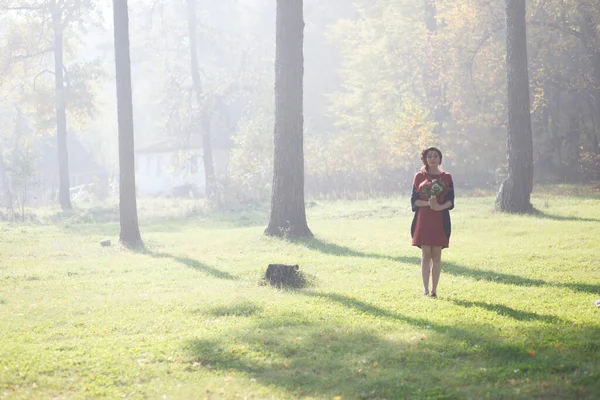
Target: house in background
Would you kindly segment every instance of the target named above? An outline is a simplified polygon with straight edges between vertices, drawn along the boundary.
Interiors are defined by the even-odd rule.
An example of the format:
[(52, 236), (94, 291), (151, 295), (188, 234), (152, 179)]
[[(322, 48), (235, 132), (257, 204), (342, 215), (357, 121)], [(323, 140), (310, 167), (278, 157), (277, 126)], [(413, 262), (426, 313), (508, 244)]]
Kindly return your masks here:
[[(202, 137), (193, 137), (188, 140), (183, 140), (179, 138), (170, 138), (135, 150), (136, 164), (136, 177), (137, 195), (142, 196), (160, 196), (171, 197), (204, 196), (206, 192), (206, 186), (203, 156)], [(213, 162), (216, 176), (223, 174), (227, 170), (228, 154), (228, 145), (213, 140)]]

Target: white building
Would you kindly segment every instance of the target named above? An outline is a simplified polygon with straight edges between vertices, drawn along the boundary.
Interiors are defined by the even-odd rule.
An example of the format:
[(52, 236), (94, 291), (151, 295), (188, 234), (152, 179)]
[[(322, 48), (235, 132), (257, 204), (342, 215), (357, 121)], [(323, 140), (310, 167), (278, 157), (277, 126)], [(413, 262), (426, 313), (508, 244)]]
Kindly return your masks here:
[[(204, 196), (206, 188), (205, 176), (201, 138), (193, 138), (188, 141), (175, 138), (171, 138), (136, 150), (136, 177), (137, 195), (142, 196), (164, 196), (169, 197)], [(218, 176), (226, 172), (229, 149), (213, 144), (212, 152), (215, 175)]]

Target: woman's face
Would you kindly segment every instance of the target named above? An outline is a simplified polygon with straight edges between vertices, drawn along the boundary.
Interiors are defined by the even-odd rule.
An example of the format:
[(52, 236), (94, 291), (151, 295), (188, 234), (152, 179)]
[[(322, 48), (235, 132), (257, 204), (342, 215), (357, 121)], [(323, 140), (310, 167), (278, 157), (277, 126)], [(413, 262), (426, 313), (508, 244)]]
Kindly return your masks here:
[(440, 157), (437, 151), (433, 150), (431, 150), (427, 152), (426, 156), (426, 160), (427, 164), (430, 168), (433, 167), (437, 168), (440, 164)]

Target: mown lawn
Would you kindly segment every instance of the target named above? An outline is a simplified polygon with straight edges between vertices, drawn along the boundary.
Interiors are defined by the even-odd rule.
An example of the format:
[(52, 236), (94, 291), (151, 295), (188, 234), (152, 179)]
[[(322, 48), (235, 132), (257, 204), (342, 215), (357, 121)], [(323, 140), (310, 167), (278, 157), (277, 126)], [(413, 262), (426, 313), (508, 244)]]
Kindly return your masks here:
[[(251, 209), (205, 215), (191, 203), (165, 203), (158, 207), (171, 210), (170, 218), (157, 219), (142, 205), (141, 230), (148, 250), (131, 252), (117, 246), (101, 247), (98, 242), (108, 236), (115, 242), (119, 231), (111, 212), (81, 211), (47, 218), (56, 223), (0, 224), (0, 398), (23, 398), (276, 399), (555, 399), (600, 398), (600, 310), (593, 305), (600, 296), (600, 196), (563, 196), (554, 192), (537, 193), (532, 201), (542, 214), (534, 216), (510, 216), (493, 212), (493, 197), (457, 197), (450, 250), (443, 251), (444, 266), (437, 300), (422, 296), (418, 249), (410, 247), (409, 225), (412, 217), (407, 198), (344, 202), (311, 202), (306, 206), (314, 240), (288, 241), (263, 236), (268, 210)], [(313, 285), (300, 290), (278, 290), (259, 283), (268, 263), (298, 263)]]

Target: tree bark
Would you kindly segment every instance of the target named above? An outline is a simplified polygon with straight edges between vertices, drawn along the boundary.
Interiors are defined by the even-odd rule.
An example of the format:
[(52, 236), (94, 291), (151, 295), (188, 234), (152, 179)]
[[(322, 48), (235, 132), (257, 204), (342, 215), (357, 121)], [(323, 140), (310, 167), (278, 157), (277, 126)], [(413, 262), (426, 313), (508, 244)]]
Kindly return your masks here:
[(302, 0), (277, 0), (276, 23), (275, 95), (274, 158), (274, 168), (270, 222), (264, 234), (275, 236), (308, 237), (313, 236), (306, 222), (304, 195), (303, 117), (303, 80), (304, 68), (303, 45), (303, 32), (304, 28)]
[(424, 0), (425, 21), (426, 27), (429, 32), (433, 32), (437, 31), (438, 27), (437, 20), (437, 8), (434, 0)]
[(439, 52), (438, 33), (439, 26), (437, 20), (437, 9), (436, 0), (424, 0), (424, 21), (427, 31), (427, 58), (421, 67), (423, 76), (423, 83), (428, 106), (436, 123), (434, 133), (438, 135), (443, 135), (445, 131), (445, 125), (449, 116), (449, 112), (443, 84), (440, 79), (440, 69), (443, 63), (442, 56)]
[(8, 179), (6, 172), (6, 168), (3, 155), (0, 148), (0, 183), (2, 190), (0, 193), (0, 207), (6, 207), (12, 210), (12, 197)]
[(52, 3), (52, 19), (54, 34), (54, 46), (53, 50), (54, 54), (55, 78), (56, 112), (57, 138), (57, 150), (59, 177), (59, 204), (63, 210), (72, 209), (70, 194), (69, 169), (67, 143), (66, 108), (66, 103), (64, 82), (63, 43), (63, 34), (62, 11), (56, 3)]
[(508, 160), (508, 176), (501, 186), (496, 201), (497, 207), (502, 211), (514, 213), (528, 213), (534, 211), (529, 199), (533, 188), (533, 149), (530, 108), (526, 24), (526, 9), (525, 0), (506, 0), (507, 62), (508, 118), (507, 150)]
[[(590, 88), (591, 94), (595, 108), (596, 115), (600, 115), (600, 39), (597, 32), (597, 25), (592, 10), (588, 7), (590, 6), (583, 3), (579, 6), (581, 17), (580, 28), (583, 43), (590, 57), (590, 60), (592, 64), (592, 76), (595, 84)], [(598, 127), (595, 125), (596, 134), (598, 134)], [(600, 151), (600, 149), (594, 149), (594, 151)]]
[(197, 27), (196, 6), (196, 0), (187, 0), (188, 22), (188, 28), (190, 48), (191, 73), (193, 88), (200, 115), (200, 126), (202, 130), (203, 156), (203, 162), (205, 175), (206, 195), (208, 199), (214, 198), (216, 191), (216, 181), (214, 169), (212, 149), (211, 130), (210, 106), (207, 101), (203, 101), (202, 96), (202, 88), (199, 71)]
[(120, 175), (119, 188), (120, 232), (120, 241), (126, 246), (132, 248), (143, 247), (138, 223), (135, 176), (134, 136), (130, 54), (129, 45), (129, 28), (127, 0), (113, 0), (114, 26), (115, 60), (118, 116), (119, 166)]

